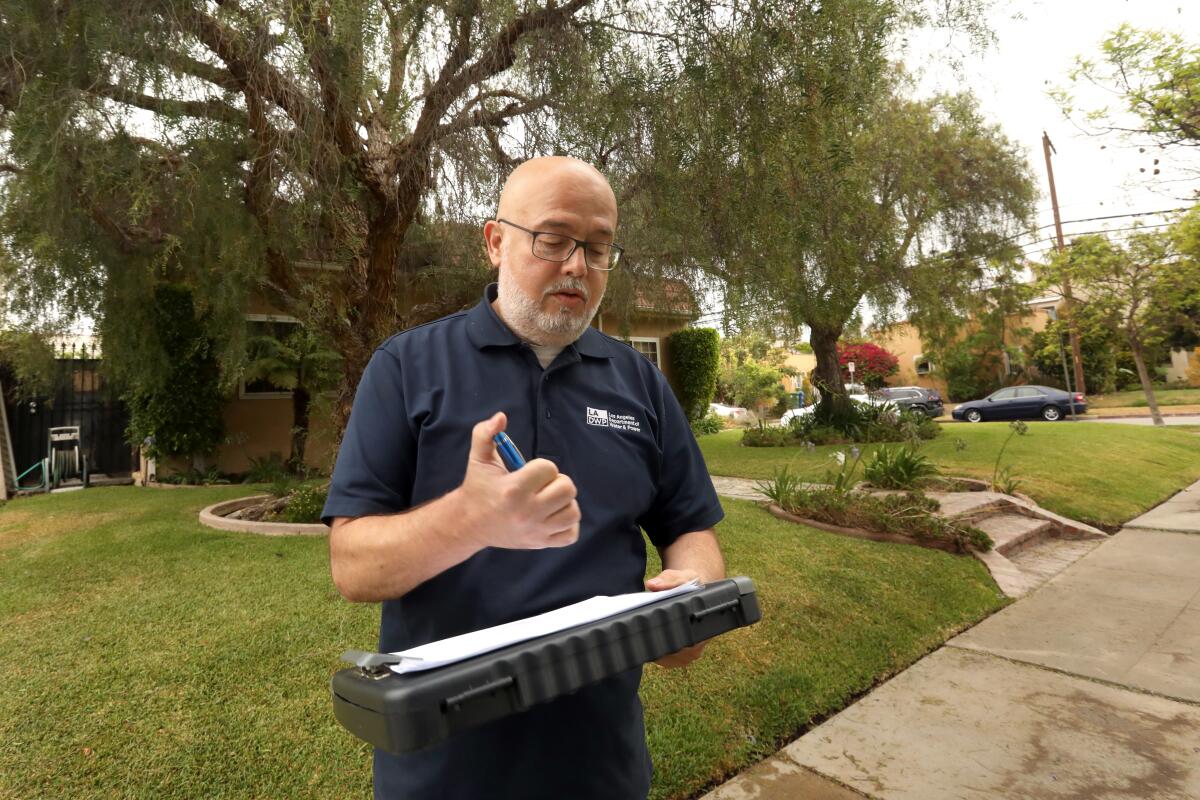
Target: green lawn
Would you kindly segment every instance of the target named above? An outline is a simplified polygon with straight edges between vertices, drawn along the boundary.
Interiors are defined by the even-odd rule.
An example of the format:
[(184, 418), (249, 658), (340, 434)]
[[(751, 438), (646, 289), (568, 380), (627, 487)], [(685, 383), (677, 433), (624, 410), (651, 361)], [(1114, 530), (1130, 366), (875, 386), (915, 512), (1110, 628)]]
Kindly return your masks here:
[[(338, 727), (331, 714), (327, 683), (344, 649), (370, 647), (375, 640), (378, 608), (347, 604), (337, 596), (329, 580), (325, 539), (260, 537), (205, 529), (195, 519), (202, 505), (248, 493), (245, 487), (162, 490), (116, 487), (15, 500), (0, 510), (0, 639), (0, 797), (145, 798), (341, 798), (370, 796), (369, 749)], [(800, 731), (1004, 604), (980, 563), (929, 549), (858, 541), (782, 522), (750, 503), (726, 502), (728, 518), (719, 529), (731, 574), (750, 574), (758, 584), (764, 622), (715, 640), (702, 660), (683, 672), (648, 667), (643, 692), (656, 775), (653, 798), (686, 798), (773, 752)]]
[[(1113, 526), (1131, 519), (1200, 478), (1200, 438), (1185, 430), (1098, 423), (1030, 422), (1027, 436), (1013, 438), (1003, 457), (1022, 481), (1020, 489), (1050, 510), (1083, 521)], [(771, 477), (776, 466), (793, 465), (793, 470), (818, 481), (831, 464), (830, 454), (839, 447), (818, 447), (811, 453), (801, 448), (750, 448), (740, 446), (740, 431), (729, 431), (699, 438), (701, 447), (712, 474), (762, 479)], [(1010, 432), (1007, 423), (944, 424), (943, 435), (925, 445), (925, 451), (947, 474), (990, 479), (998, 450)], [(954, 439), (963, 439), (967, 449), (956, 451)]]
[[(1105, 395), (1088, 395), (1089, 407), (1099, 408), (1118, 407), (1148, 407), (1144, 392), (1139, 389), (1127, 391), (1116, 392)], [(1200, 404), (1200, 388), (1191, 388), (1187, 389), (1155, 389), (1155, 396), (1158, 406), (1167, 406)]]

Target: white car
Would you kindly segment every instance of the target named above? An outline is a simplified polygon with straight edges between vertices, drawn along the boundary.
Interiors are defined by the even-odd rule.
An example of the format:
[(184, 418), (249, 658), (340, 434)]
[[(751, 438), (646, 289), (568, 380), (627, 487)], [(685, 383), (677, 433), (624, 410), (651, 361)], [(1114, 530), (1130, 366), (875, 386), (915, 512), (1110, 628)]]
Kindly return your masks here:
[[(871, 396), (863, 391), (863, 393), (855, 393), (847, 395), (851, 401), (865, 406), (880, 406), (896, 410), (895, 404), (888, 400)], [(792, 419), (807, 416), (814, 413), (818, 404), (814, 404), (800, 408), (790, 409), (784, 413), (780, 420), (780, 426), (787, 426)], [(862, 385), (852, 384), (847, 386), (847, 389), (863, 389)]]
[(730, 419), (735, 422), (746, 422), (751, 421), (752, 417), (751, 413), (747, 408), (726, 405), (718, 403), (710, 403), (709, 407), (710, 411), (718, 416), (726, 419)]

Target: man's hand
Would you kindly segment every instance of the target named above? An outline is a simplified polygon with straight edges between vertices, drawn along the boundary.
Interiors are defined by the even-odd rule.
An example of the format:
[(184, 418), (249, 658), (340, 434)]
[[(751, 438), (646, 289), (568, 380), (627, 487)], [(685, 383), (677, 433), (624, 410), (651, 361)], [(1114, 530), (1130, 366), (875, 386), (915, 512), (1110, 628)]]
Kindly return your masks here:
[(475, 537), (480, 545), (513, 549), (537, 549), (569, 546), (578, 540), (581, 515), (576, 499), (577, 491), (572, 479), (560, 472), (555, 464), (545, 459), (532, 459), (513, 473), (508, 472), (496, 449), (493, 436), (506, 428), (506, 415), (498, 413), (474, 426), (465, 479), (456, 494), (469, 528), (480, 533)]
[[(667, 569), (645, 582), (646, 589), (653, 592), (667, 590), (686, 583), (691, 580), (700, 578), (700, 574), (693, 570), (679, 570)], [(686, 648), (658, 659), (653, 663), (666, 668), (685, 667), (700, 657), (706, 644), (702, 642), (696, 645)]]

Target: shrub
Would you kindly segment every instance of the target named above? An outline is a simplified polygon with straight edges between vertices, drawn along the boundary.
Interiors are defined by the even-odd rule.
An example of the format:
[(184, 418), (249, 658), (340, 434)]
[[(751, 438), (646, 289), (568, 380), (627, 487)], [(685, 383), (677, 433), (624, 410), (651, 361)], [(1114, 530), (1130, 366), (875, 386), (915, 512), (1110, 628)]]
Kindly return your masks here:
[(243, 477), (243, 483), (271, 483), (289, 475), (280, 452), (272, 452), (269, 456), (257, 458), (249, 458), (250, 466)]
[(220, 387), (220, 367), (215, 355), (215, 343), (205, 334), (204, 321), (196, 316), (191, 289), (179, 284), (163, 284), (155, 288), (153, 313), (156, 337), (145, 344), (170, 366), (167, 374), (156, 376), (139, 376), (123, 394), (131, 419), (125, 432), (126, 440), (131, 445), (147, 445), (148, 455), (155, 458), (211, 453), (219, 443), (223, 432), (222, 399)]
[(856, 368), (855, 377), (870, 389), (876, 389), (883, 386), (886, 378), (898, 372), (898, 358), (882, 347), (873, 343), (866, 342), (858, 344), (838, 344), (837, 355), (844, 381), (850, 380), (847, 364), (854, 361)]
[(931, 439), (941, 434), (942, 428), (938, 423), (918, 412), (898, 412), (885, 407), (851, 404), (850, 410), (839, 415), (823, 415), (819, 407), (816, 413), (793, 417), (786, 427), (765, 430), (770, 432), (745, 433), (741, 443), (746, 446), (783, 446), (810, 443), (815, 445), (844, 444), (859, 442), (908, 442), (915, 446), (921, 441)]
[(772, 479), (758, 482), (757, 486), (768, 498), (781, 507), (786, 508), (794, 504), (798, 491), (804, 488), (799, 476), (791, 473), (789, 466), (775, 467)]
[(285, 473), (271, 482), (267, 489), (268, 493), (275, 498), (283, 498), (296, 491), (300, 484), (300, 479)]
[(919, 453), (912, 446), (894, 447), (885, 446), (876, 449), (871, 458), (864, 466), (864, 476), (874, 486), (886, 489), (914, 489), (923, 481), (938, 474), (939, 470), (927, 457)]
[(295, 523), (317, 523), (321, 521), (320, 517), (327, 498), (328, 486), (310, 485), (298, 488), (290, 494), (287, 506), (282, 513), (283, 518), (288, 522)]
[(710, 410), (707, 414), (691, 423), (691, 428), (695, 436), (709, 435), (721, 432), (724, 428), (724, 424), (721, 417)]
[(775, 501), (787, 512), (818, 521), (882, 533), (907, 535), (917, 539), (951, 543), (961, 553), (973, 548), (984, 551), (992, 549), (993, 542), (986, 533), (968, 524), (937, 516), (937, 501), (918, 492), (901, 494), (875, 495), (859, 492), (842, 493), (830, 488), (807, 488), (794, 481), (780, 485), (778, 472), (773, 486), (764, 487), (764, 492), (774, 499), (778, 495), (783, 501)]
[(688, 328), (676, 332), (667, 338), (671, 370), (674, 377), (680, 403), (689, 421), (699, 421), (704, 418), (715, 392), (719, 365), (719, 338), (716, 330), (709, 328)]
[(768, 427), (761, 425), (757, 427), (747, 428), (743, 433), (741, 442), (743, 446), (756, 447), (780, 447), (799, 444), (790, 428), (780, 427)]

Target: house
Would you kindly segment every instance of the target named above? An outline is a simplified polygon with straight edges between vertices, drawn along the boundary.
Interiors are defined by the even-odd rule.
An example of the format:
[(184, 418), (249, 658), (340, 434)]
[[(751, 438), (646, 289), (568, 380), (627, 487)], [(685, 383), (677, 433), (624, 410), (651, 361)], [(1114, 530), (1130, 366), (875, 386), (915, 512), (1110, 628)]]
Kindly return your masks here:
[[(887, 381), (892, 386), (919, 386), (937, 390), (945, 397), (949, 397), (945, 380), (940, 374), (917, 327), (906, 320), (874, 332), (873, 341), (897, 356), (900, 370)], [(1022, 313), (1009, 315), (1005, 320), (1004, 331), (1005, 342), (1011, 345), (1026, 345), (1031, 336), (1044, 330), (1052, 319), (1057, 317), (1063, 299), (1057, 295), (1042, 295), (1028, 300)], [(1166, 362), (1156, 365), (1166, 383), (1183, 382), (1188, 379), (1188, 371), (1200, 356), (1185, 349), (1170, 350)], [(1015, 378), (1022, 373), (1022, 365), (1011, 362), (1007, 353), (1002, 353), (995, 366), (997, 373)], [(1062, 377), (1056, 374), (1052, 380), (1059, 383)], [(968, 323), (964, 330), (969, 330), (972, 323)]]
[[(264, 381), (247, 382), (243, 380), (223, 408), (225, 440), (206, 463), (224, 473), (242, 473), (251, 466), (251, 459), (264, 459), (277, 452), (285, 460), (290, 452), (293, 419), (292, 392)], [(652, 362), (671, 379), (668, 337), (672, 333), (688, 326), (699, 314), (697, 302), (685, 282), (676, 280), (663, 280), (650, 292), (633, 292), (630, 308), (620, 308), (616, 297), (607, 295), (592, 323), (593, 327), (628, 343)], [(322, 471), (329, 469), (334, 459), (334, 434), (325, 405), (329, 397), (313, 398), (305, 457), (307, 465)], [(251, 335), (269, 333), (278, 337), (285, 336), (288, 326), (300, 324), (298, 319), (280, 313), (261, 298), (253, 298), (247, 307), (245, 316)], [(173, 459), (153, 466), (160, 475), (185, 470), (189, 467), (183, 459)], [(143, 458), (137, 478), (145, 475), (149, 466)], [(324, 268), (340, 268), (330, 264)]]

